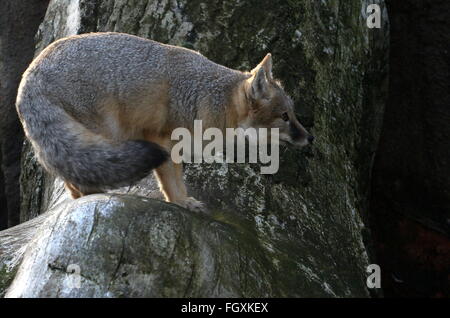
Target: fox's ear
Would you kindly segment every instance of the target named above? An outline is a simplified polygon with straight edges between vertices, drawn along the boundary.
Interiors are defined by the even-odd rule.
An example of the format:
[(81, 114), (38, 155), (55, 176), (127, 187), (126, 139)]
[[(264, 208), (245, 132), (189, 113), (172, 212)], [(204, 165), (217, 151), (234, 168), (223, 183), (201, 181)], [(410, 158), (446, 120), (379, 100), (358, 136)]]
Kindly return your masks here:
[(268, 83), (265, 70), (262, 67), (257, 70), (255, 75), (252, 77), (251, 82), (250, 91), (250, 95), (254, 100), (258, 100), (263, 99), (267, 97), (269, 92)]
[(268, 53), (264, 58), (251, 72), (251, 73), (255, 73), (261, 68), (263, 68), (266, 73), (266, 75), (268, 79), (272, 79), (272, 57), (271, 53)]

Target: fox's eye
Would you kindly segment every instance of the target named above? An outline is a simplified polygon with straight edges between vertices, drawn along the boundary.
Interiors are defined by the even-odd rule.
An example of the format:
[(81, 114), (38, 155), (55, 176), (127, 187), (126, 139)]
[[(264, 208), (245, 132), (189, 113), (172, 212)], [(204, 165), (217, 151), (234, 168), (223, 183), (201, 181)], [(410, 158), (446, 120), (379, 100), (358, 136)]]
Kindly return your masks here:
[(284, 121), (288, 121), (289, 119), (288, 113), (287, 112), (283, 112), (285, 113), (282, 113), (281, 117)]

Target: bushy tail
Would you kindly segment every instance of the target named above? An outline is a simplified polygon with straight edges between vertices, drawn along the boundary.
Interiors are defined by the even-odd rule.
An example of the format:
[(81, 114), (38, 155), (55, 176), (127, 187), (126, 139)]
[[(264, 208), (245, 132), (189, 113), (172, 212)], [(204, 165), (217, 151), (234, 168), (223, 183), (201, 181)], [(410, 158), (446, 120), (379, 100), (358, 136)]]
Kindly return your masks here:
[(58, 154), (48, 152), (41, 156), (44, 162), (44, 165), (58, 174), (65, 180), (75, 185), (83, 192), (89, 192), (93, 190), (107, 189), (130, 185), (140, 180), (148, 175), (152, 169), (156, 168), (169, 158), (167, 152), (157, 144), (140, 140), (130, 140), (118, 144), (114, 144), (105, 142), (102, 144), (94, 144), (87, 146), (68, 149), (67, 151), (59, 151)]
[(168, 157), (168, 153), (157, 144), (141, 140), (130, 140), (116, 143), (96, 135), (70, 117), (66, 112), (59, 107), (53, 106), (50, 100), (43, 94), (36, 94), (31, 87), (27, 90), (21, 90), (17, 103), (18, 112), (28, 137), (31, 141), (38, 159), (46, 169), (74, 185), (83, 192), (88, 192), (120, 187), (132, 184), (147, 176), (151, 170), (162, 164)]

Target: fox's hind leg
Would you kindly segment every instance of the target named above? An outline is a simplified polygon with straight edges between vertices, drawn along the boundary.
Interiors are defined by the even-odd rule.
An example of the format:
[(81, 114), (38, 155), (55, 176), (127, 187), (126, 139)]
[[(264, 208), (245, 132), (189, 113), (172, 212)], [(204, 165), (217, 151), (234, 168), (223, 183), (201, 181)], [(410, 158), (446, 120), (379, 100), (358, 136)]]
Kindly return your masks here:
[(97, 190), (89, 189), (90, 190), (85, 189), (81, 189), (78, 187), (69, 182), (65, 182), (64, 184), (66, 189), (70, 194), (73, 199), (77, 199), (84, 196), (92, 194), (101, 193), (103, 192), (101, 190)]
[(83, 196), (83, 193), (72, 184), (68, 182), (65, 182), (64, 184), (66, 189), (70, 194), (73, 199), (77, 199)]

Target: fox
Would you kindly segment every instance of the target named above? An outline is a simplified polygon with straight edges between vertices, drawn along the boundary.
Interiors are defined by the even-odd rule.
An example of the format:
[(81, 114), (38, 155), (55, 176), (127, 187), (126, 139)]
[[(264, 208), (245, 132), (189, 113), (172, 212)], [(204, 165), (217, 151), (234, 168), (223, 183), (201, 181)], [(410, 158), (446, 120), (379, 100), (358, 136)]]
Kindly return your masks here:
[(205, 210), (204, 204), (188, 194), (183, 178), (183, 165), (170, 160), (169, 152), (172, 146), (171, 133), (175, 128), (183, 127), (192, 131), (194, 120), (202, 120), (203, 128), (214, 127), (224, 130), (228, 128), (279, 128), (279, 142), (296, 147), (302, 147), (313, 142), (314, 138), (299, 122), (294, 112), (294, 101), (287, 95), (279, 81), (272, 77), (272, 56), (269, 52), (253, 70), (247, 72), (231, 69), (211, 61), (197, 51), (162, 43), (128, 34), (112, 32), (99, 32), (72, 36), (55, 41), (43, 50), (32, 62), (22, 76), (17, 95), (16, 108), (26, 136), (30, 141), (38, 161), (50, 173), (60, 177), (64, 181), (65, 187), (73, 199), (133, 184), (147, 176), (153, 171), (165, 200), (191, 210)]

